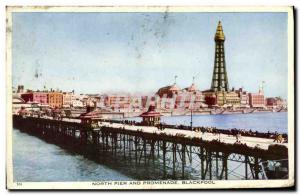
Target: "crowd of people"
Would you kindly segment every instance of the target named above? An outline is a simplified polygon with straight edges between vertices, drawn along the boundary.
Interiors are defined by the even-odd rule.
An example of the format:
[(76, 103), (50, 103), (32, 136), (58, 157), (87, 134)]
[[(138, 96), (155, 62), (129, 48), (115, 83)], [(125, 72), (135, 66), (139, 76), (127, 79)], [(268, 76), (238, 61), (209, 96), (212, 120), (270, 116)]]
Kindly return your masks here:
[[(190, 126), (178, 125), (171, 125), (160, 123), (161, 124), (155, 126), (160, 130), (164, 130), (166, 128), (180, 129), (205, 133), (211, 133), (216, 135), (218, 134), (222, 134), (234, 136), (236, 137), (236, 143), (241, 143), (240, 140), (241, 136), (254, 137), (271, 139), (275, 140), (272, 142), (281, 143), (286, 143), (288, 142), (288, 138), (287, 134), (279, 134), (277, 131), (273, 132), (267, 131), (266, 133), (264, 132), (260, 132), (251, 130), (232, 128), (234, 129), (222, 129), (214, 127), (195, 127), (191, 128)], [(142, 124), (133, 120), (105, 120), (113, 123), (120, 123), (122, 124), (139, 126)]]

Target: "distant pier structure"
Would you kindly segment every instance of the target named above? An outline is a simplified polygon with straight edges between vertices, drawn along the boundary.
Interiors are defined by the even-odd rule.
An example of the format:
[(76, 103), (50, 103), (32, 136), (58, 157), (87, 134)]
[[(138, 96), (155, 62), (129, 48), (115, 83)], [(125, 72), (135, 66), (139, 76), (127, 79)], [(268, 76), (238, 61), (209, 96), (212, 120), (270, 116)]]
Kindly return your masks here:
[(79, 153), (91, 159), (115, 169), (119, 167), (125, 167), (125, 174), (134, 175), (135, 178), (144, 180), (151, 179), (193, 179), (220, 180), (237, 179), (241, 180), (260, 179), (282, 179), (288, 177), (288, 152), (287, 143), (273, 143), (273, 139), (269, 139), (260, 137), (253, 137), (241, 136), (237, 144), (235, 135), (210, 132), (192, 131), (170, 127), (160, 128), (122, 121), (111, 121), (95, 118), (91, 115), (91, 120), (86, 120), (90, 115), (84, 115), (82, 119), (68, 119), (64, 118), (55, 120), (51, 118), (27, 117), (20, 115), (13, 115), (13, 127), (65, 148), (68, 150)]

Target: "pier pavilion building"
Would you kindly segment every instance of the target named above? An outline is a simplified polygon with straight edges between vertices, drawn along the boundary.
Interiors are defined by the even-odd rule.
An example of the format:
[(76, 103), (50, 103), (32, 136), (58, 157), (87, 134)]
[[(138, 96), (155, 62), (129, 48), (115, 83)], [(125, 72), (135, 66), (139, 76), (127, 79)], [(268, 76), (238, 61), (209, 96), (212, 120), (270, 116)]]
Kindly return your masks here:
[(142, 125), (150, 126), (154, 126), (160, 124), (160, 118), (162, 115), (158, 112), (155, 111), (155, 106), (151, 105), (151, 107), (150, 105), (148, 111), (141, 114), (140, 117), (142, 117)]

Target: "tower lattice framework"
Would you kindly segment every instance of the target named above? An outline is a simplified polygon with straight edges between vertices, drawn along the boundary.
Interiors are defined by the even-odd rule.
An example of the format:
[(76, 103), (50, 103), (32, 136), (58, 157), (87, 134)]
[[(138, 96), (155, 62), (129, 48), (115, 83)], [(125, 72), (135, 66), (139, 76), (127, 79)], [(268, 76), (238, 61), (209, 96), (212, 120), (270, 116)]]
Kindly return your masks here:
[(221, 22), (219, 21), (217, 29), (215, 36), (215, 55), (214, 68), (211, 86), (211, 90), (216, 91), (228, 91), (229, 89), (228, 79), (227, 75), (225, 59), (224, 44), (225, 40), (225, 36), (223, 31)]

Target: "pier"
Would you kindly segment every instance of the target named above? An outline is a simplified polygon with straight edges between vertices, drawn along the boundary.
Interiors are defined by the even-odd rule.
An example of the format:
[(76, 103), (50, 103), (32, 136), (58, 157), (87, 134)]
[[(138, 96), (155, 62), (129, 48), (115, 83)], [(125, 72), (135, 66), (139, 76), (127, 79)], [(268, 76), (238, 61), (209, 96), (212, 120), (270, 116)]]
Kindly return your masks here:
[[(96, 161), (106, 159), (107, 162), (116, 162), (134, 169), (143, 169), (145, 174), (139, 177), (144, 180), (157, 178), (162, 179), (187, 179), (218, 180), (237, 179), (241, 180), (260, 179), (280, 179), (288, 177), (288, 152), (287, 143), (276, 143), (271, 139), (260, 137), (240, 136), (238, 143), (236, 135), (208, 132), (194, 131), (181, 129), (167, 128), (160, 128), (152, 126), (143, 126), (113, 121), (97, 120), (90, 124), (83, 123), (78, 119), (66, 119), (55, 120), (52, 118), (43, 118), (17, 115), (13, 115), (13, 126), (18, 129), (27, 133), (38, 137), (51, 143), (66, 147), (67, 149), (81, 154)], [(272, 171), (266, 168), (271, 166), (275, 169)]]

